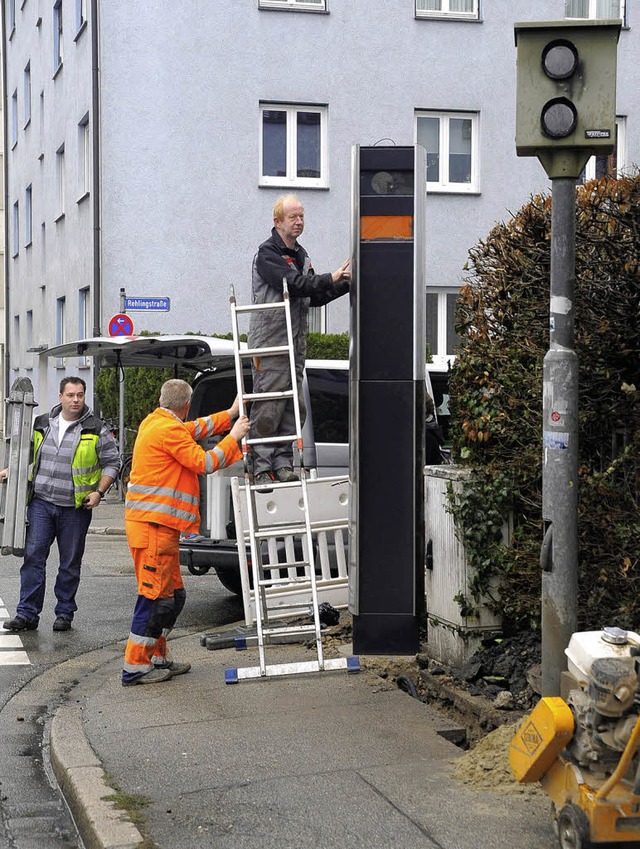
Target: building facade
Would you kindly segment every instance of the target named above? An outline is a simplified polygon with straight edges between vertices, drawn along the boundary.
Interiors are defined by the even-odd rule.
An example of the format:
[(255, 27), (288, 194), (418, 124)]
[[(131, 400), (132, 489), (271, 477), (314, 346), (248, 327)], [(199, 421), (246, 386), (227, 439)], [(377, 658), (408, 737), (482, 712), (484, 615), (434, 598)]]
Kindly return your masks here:
[[(587, 170), (632, 168), (640, 153), (640, 120), (636, 103), (638, 42), (632, 8), (621, 0), (367, 0), (129, 0), (4, 0), (7, 247), (6, 280), (7, 380), (30, 374), (42, 407), (55, 401), (60, 376), (80, 372), (92, 387), (92, 363), (88, 357), (56, 361), (42, 353), (61, 342), (108, 333), (109, 318), (121, 310), (121, 297), (170, 299), (169, 311), (131, 312), (136, 331), (229, 333), (228, 285), (234, 284), (239, 304), (250, 300), (251, 261), (258, 244), (270, 234), (273, 202), (283, 192), (295, 192), (306, 207), (306, 229), (302, 240), (319, 272), (335, 269), (349, 255), (351, 145), (422, 143), (427, 149), (427, 304), (429, 344), (441, 360), (454, 349), (453, 307), (469, 249), (549, 183), (537, 159), (517, 157), (514, 144), (516, 55), (513, 29), (515, 21), (610, 17), (624, 20), (618, 48), (618, 157), (589, 165)], [(317, 327), (331, 333), (348, 330), (348, 300), (344, 297), (313, 316)]]

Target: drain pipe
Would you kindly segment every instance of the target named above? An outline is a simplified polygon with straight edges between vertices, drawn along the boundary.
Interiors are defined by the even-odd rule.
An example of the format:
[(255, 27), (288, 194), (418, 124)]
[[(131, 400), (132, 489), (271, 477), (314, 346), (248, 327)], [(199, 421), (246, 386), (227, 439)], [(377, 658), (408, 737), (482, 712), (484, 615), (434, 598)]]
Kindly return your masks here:
[[(100, 98), (98, 0), (91, 0), (91, 22), (92, 80), (92, 150), (93, 173), (92, 178), (93, 247), (93, 282), (92, 286), (93, 304), (93, 336), (101, 336), (101, 330), (102, 294), (101, 289), (101, 227), (100, 178)], [(96, 381), (100, 366), (94, 363), (93, 386), (93, 409), (99, 414), (95, 390)]]
[[(6, 96), (7, 76), (6, 48), (7, 44), (6, 21), (6, 3), (2, 1), (2, 52), (3, 118), (3, 126), (4, 150), (3, 155), (4, 189), (4, 215), (5, 219), (4, 238), (4, 350), (3, 398), (8, 397), (10, 386), (10, 354), (9, 337), (10, 327), (9, 316), (10, 308), (9, 265), (10, 238), (9, 207), (8, 152), (6, 148), (8, 144), (8, 105)], [(7, 407), (6, 403), (3, 418), (3, 432)]]

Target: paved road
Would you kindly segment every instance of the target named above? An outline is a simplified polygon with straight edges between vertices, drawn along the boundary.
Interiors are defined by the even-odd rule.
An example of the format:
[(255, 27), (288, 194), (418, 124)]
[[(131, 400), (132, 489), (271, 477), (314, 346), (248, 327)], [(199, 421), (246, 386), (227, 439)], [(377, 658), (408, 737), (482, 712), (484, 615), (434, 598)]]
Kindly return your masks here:
[[(71, 632), (57, 633), (52, 632), (54, 599), (52, 589), (58, 555), (54, 548), (49, 562), (47, 598), (38, 631), (14, 635), (0, 629), (0, 847), (10, 849), (77, 849), (79, 844), (76, 832), (51, 773), (46, 746), (51, 716), (72, 683), (56, 679), (55, 668), (72, 658), (80, 658), (90, 652), (123, 645), (129, 630), (135, 595), (135, 585), (129, 552), (124, 535), (92, 533), (88, 538), (78, 599), (78, 609)], [(188, 598), (180, 623), (185, 634), (236, 621), (241, 617), (241, 602), (221, 587), (214, 575), (196, 577), (185, 573)], [(18, 599), (20, 559), (8, 556), (0, 558), (0, 620), (13, 617)], [(122, 507), (113, 499), (94, 524), (95, 532), (109, 525), (122, 526)], [(30, 703), (26, 711), (22, 693), (28, 690)], [(34, 714), (36, 720), (26, 721), (25, 716)]]

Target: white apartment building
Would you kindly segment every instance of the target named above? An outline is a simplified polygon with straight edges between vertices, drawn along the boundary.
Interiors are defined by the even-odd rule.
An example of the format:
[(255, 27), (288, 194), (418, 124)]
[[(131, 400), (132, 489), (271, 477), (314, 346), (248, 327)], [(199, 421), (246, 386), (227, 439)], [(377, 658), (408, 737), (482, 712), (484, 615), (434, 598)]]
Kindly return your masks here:
[[(5, 295), (7, 348), (5, 380), (29, 374), (44, 409), (56, 400), (60, 377), (80, 373), (92, 388), (91, 359), (52, 360), (41, 353), (61, 342), (108, 333), (109, 318), (121, 310), (121, 291), (134, 298), (168, 297), (170, 310), (131, 313), (136, 331), (227, 333), (230, 329), (228, 289), (233, 282), (240, 302), (249, 302), (251, 261), (258, 244), (270, 234), (273, 202), (282, 192), (295, 192), (306, 207), (306, 229), (302, 240), (319, 272), (335, 269), (349, 254), (351, 145), (423, 143), (428, 153), (426, 236), (428, 335), (433, 354), (444, 360), (454, 347), (453, 307), (469, 249), (534, 193), (548, 189), (547, 177), (537, 160), (515, 156), (515, 21), (612, 18), (623, 20), (618, 49), (618, 156), (589, 163), (588, 172), (631, 168), (640, 156), (640, 133), (637, 11), (628, 0), (388, 0), (44, 0), (3, 0), (3, 35), (7, 234)], [(332, 333), (348, 330), (348, 298), (342, 298), (313, 316), (317, 327)]]

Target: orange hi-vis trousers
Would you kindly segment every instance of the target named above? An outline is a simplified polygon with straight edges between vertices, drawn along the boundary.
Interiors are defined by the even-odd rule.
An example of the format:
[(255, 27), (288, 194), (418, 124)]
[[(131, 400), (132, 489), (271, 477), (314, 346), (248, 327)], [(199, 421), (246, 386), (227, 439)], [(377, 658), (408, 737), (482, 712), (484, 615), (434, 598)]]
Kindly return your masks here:
[(138, 594), (130, 634), (126, 645), (122, 678), (123, 682), (128, 682), (150, 671), (156, 666), (168, 666), (171, 660), (167, 639), (186, 600), (186, 594), (180, 572), (179, 555), (179, 530), (148, 522), (126, 521), (126, 534), (133, 559), (138, 588)]

